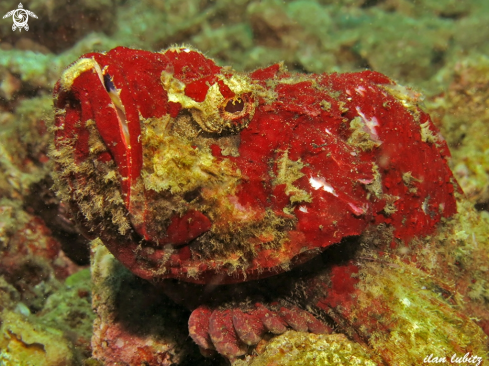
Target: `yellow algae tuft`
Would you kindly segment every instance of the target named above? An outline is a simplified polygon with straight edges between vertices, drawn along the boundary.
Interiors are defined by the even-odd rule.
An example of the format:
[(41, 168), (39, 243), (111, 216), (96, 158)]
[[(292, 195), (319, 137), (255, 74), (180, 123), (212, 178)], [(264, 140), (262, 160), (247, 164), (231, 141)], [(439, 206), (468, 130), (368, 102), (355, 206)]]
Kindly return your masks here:
[(73, 83), (76, 78), (77, 78), (83, 73), (91, 69), (95, 70), (101, 79), (103, 85), (102, 71), (101, 73), (100, 67), (96, 61), (92, 58), (81, 58), (70, 67), (64, 71), (60, 79), (60, 84), (63, 90), (70, 90)]
[(277, 161), (277, 177), (271, 182), (274, 186), (282, 184), (286, 185), (285, 193), (289, 196), (290, 202), (292, 204), (299, 202), (312, 202), (312, 197), (308, 192), (293, 185), (293, 183), (305, 175), (301, 170), (304, 166), (300, 159), (296, 161), (290, 160), (288, 157), (288, 150), (286, 150)]
[(355, 117), (350, 123), (350, 129), (352, 132), (351, 136), (348, 139), (348, 143), (353, 146), (357, 146), (364, 151), (370, 151), (376, 147), (380, 146), (381, 142), (379, 141), (375, 141), (372, 137), (371, 133), (369, 133), (365, 123), (361, 117)]

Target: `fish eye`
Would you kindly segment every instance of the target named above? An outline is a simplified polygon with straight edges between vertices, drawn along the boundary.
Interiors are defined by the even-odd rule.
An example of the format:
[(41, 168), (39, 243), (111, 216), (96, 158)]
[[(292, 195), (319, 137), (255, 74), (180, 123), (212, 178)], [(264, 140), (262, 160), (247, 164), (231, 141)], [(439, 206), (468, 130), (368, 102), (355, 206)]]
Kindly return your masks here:
[(235, 132), (239, 131), (246, 127), (249, 122), (253, 117), (255, 105), (251, 93), (244, 93), (227, 99), (223, 100), (219, 108), (224, 128)]
[(233, 121), (244, 118), (252, 116), (254, 109), (253, 99), (249, 93), (238, 95), (233, 97), (225, 99), (220, 106), (221, 115), (224, 119)]
[(235, 97), (227, 101), (226, 106), (225, 104), (224, 110), (229, 113), (237, 113), (242, 112), (245, 106), (245, 103), (242, 98), (238, 97)]

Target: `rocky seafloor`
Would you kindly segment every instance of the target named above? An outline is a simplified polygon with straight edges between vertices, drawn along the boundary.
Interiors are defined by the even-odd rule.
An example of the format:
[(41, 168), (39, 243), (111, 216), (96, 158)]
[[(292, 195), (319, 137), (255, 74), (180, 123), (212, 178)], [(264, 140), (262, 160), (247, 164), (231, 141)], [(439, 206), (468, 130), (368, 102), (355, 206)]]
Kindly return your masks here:
[[(22, 5), (39, 16), (29, 18), (29, 31), (12, 31), (12, 18), (0, 19), (0, 365), (180, 365), (221, 364), (223, 359), (203, 359), (188, 337), (186, 323), (189, 313), (163, 297), (137, 302), (149, 285), (126, 271), (95, 243), (93, 250), (95, 281), (91, 282), (89, 242), (78, 233), (69, 219), (69, 214), (51, 189), (52, 164), (48, 157), (50, 139), (49, 126), (53, 119), (52, 100), (53, 86), (65, 68), (85, 52), (108, 50), (119, 45), (157, 51), (175, 44), (187, 44), (202, 51), (221, 65), (229, 65), (241, 72), (283, 61), (290, 71), (317, 73), (359, 71), (367, 68), (378, 71), (425, 94), (423, 108), (430, 113), (449, 145), (452, 154), (451, 167), (465, 194), (459, 198), (459, 213), (446, 230), (413, 246), (424, 271), (410, 278), (422, 284), (421, 276), (430, 276), (445, 282), (473, 322), (489, 334), (489, 44), (489, 3), (484, 0), (316, 0), (285, 1), (211, 0), (118, 0), (65, 2), (33, 0)], [(290, 332), (272, 340), (256, 357), (237, 361), (240, 365), (350, 364), (367, 365), (376, 363), (370, 354), (379, 350), (353, 342), (343, 335), (315, 336)], [(93, 321), (97, 326), (109, 323), (122, 340), (132, 334), (133, 347), (107, 348), (97, 332), (92, 345)], [(412, 289), (410, 284), (404, 283), (397, 264), (389, 269), (369, 269), (378, 274), (380, 284)], [(5, 14), (19, 5), (11, 1), (1, 1), (0, 14)], [(114, 313), (121, 319), (136, 318), (148, 327), (123, 322), (117, 327)], [(412, 364), (399, 356), (395, 364)], [(441, 321), (432, 327), (444, 327)]]

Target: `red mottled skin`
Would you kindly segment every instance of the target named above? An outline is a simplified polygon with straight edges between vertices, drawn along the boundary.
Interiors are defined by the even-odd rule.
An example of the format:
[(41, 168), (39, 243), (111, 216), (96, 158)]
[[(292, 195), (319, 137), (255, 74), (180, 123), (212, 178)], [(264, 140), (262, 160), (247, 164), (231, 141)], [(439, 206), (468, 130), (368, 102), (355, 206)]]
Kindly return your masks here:
[[(230, 81), (236, 72), (220, 67), (197, 51), (179, 48), (156, 53), (119, 47), (103, 54), (95, 53), (85, 55), (80, 59), (92, 59), (100, 69), (89, 68), (75, 75), (70, 82), (58, 83), (55, 90), (56, 122), (55, 147), (60, 149), (63, 144), (72, 143), (76, 163), (86, 162), (92, 156), (88, 122), (93, 121), (106, 149), (96, 157), (101, 164), (115, 163), (120, 179), (120, 191), (127, 218), (146, 218), (131, 222), (130, 231), (124, 235), (109, 234), (103, 223), (95, 225), (85, 218), (79, 218), (81, 227), (92, 236), (99, 236), (112, 253), (137, 276), (165, 284), (171, 296), (182, 299), (194, 310), (189, 321), (190, 334), (202, 350), (215, 350), (230, 358), (248, 353), (248, 346), (257, 344), (265, 333), (281, 334), (288, 328), (319, 333), (331, 332), (330, 327), (308, 312), (293, 306), (258, 300), (255, 305), (218, 307), (215, 300), (206, 303), (204, 291), (182, 295), (185, 290), (199, 287), (183, 283), (222, 285), (245, 282), (280, 274), (317, 256), (331, 245), (382, 224), (392, 231), (393, 240), (406, 243), (414, 237), (430, 234), (442, 218), (452, 216), (456, 211), (454, 192), (459, 189), (446, 162), (450, 152), (428, 115), (417, 106), (415, 97), (384, 75), (372, 71), (344, 74), (299, 75), (288, 72), (278, 64), (246, 74), (246, 83), (254, 89), (239, 96)], [(239, 177), (237, 185), (221, 202), (216, 197), (215, 206), (231, 203), (233, 215), (213, 215), (211, 209), (188, 202), (185, 210), (176, 211), (166, 223), (166, 233), (154, 230), (150, 207), (163, 193), (136, 186), (142, 175), (145, 147), (141, 141), (142, 120), (169, 116), (173, 122), (193, 111), (168, 96), (172, 92), (162, 82), (162, 74), (180, 82), (183, 97), (202, 104), (215, 84), (225, 102), (218, 109), (224, 121), (230, 121), (229, 130), (198, 131), (216, 143), (206, 145), (214, 158), (214, 165), (226, 160)], [(284, 236), (277, 248), (266, 244), (279, 235), (273, 231), (247, 236), (245, 242), (254, 251), (252, 256), (241, 259), (235, 251), (206, 255), (194, 244), (205, 245), (205, 236), (234, 224), (247, 214), (258, 223), (270, 213), (290, 223), (279, 229)], [(331, 280), (326, 286), (328, 295), (316, 304), (320, 308), (333, 308), (350, 302), (358, 279), (350, 276), (358, 271), (355, 264), (334, 264), (327, 270)], [(284, 155), (299, 173), (290, 183), (294, 189), (278, 179)], [(109, 78), (119, 93), (127, 128), (124, 133), (120, 115), (109, 94), (110, 84), (101, 80)], [(68, 177), (68, 184), (74, 191), (84, 186), (90, 178), (77, 171)], [(229, 136), (238, 136), (237, 154), (226, 153), (221, 142)], [(70, 204), (75, 211), (81, 211), (80, 204), (72, 196)], [(190, 144), (197, 152), (205, 148), (197, 141)], [(201, 187), (202, 199), (210, 191), (214, 187)], [(238, 230), (229, 229), (229, 235), (237, 234)], [(144, 197), (144, 205), (134, 197)], [(240, 266), (228, 266), (239, 260)], [(230, 295), (234, 302), (241, 297)]]

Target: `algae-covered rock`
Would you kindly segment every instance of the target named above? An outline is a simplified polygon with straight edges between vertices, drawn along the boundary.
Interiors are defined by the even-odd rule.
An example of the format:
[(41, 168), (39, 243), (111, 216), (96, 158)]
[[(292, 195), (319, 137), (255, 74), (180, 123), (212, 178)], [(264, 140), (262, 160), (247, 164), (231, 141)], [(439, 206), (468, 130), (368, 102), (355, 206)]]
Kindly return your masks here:
[(453, 159), (453, 171), (468, 199), (476, 203), (479, 208), (487, 209), (489, 205), (489, 111), (488, 107), (489, 93), (489, 59), (485, 55), (465, 60), (457, 65), (454, 71), (451, 84), (446, 93), (434, 97), (428, 102), (428, 107), (438, 118), (443, 134), (450, 145)]
[[(3, 75), (4, 79), (0, 85), (0, 97), (4, 96), (12, 100), (15, 93), (19, 95), (31, 94), (38, 95), (41, 91), (50, 95), (54, 84), (66, 66), (81, 54), (96, 50), (102, 51), (114, 47), (120, 43), (107, 37), (106, 35), (98, 33), (91, 33), (78, 42), (73, 44), (71, 48), (62, 53), (58, 54), (50, 53), (44, 54), (30, 50), (9, 49), (0, 51), (0, 76)], [(7, 83), (7, 78), (16, 78)], [(21, 84), (17, 85), (19, 81)]]
[(20, 209), (18, 201), (14, 201), (3, 198), (0, 202), (0, 274), (20, 292), (22, 301), (33, 311), (37, 311), (42, 308), (47, 296), (60, 287), (59, 280), (65, 278), (72, 268), (70, 262), (60, 254), (60, 243), (51, 237), (49, 230), (40, 219)]
[(74, 345), (74, 351), (78, 357), (88, 358), (91, 354), (91, 348), (90, 344), (92, 333), (92, 325), (95, 315), (91, 307), (91, 281), (89, 269), (84, 269), (68, 277), (62, 287), (48, 298), (42, 310), (37, 315), (42, 324), (62, 331), (67, 339)]
[(488, 351), (485, 345), (488, 339), (480, 327), (456, 307), (463, 305), (463, 300), (452, 288), (439, 279), (428, 275), (424, 272), (416, 269), (413, 265), (409, 266), (400, 261), (384, 261), (364, 264), (358, 275), (365, 279), (359, 283), (358, 297), (354, 299), (356, 305), (346, 308), (352, 312), (345, 316), (352, 324), (363, 339), (368, 339), (368, 345), (390, 365), (421, 364), (426, 356), (432, 354), (444, 356), (469, 352), (483, 358)]
[(75, 365), (76, 361), (73, 353), (71, 344), (64, 338), (62, 332), (56, 329), (43, 326), (36, 322), (32, 322), (24, 316), (5, 309), (0, 315), (1, 324), (0, 331), (0, 364), (7, 366), (68, 366)]
[(377, 365), (376, 358), (367, 350), (359, 344), (352, 341), (342, 334), (319, 335), (292, 331), (287, 332), (275, 338), (268, 343), (262, 353), (250, 362), (240, 361), (233, 362), (233, 366), (266, 366), (270, 365), (279, 366), (293, 366), (297, 365), (306, 366), (373, 366)]
[(15, 308), (20, 302), (20, 296), (18, 292), (12, 285), (7, 282), (3, 276), (0, 276), (0, 311), (3, 311), (5, 309), (11, 310)]
[(187, 340), (186, 324), (188, 315), (168, 299), (149, 283), (139, 279), (122, 266), (103, 245), (99, 240), (94, 240), (92, 247), (93, 307), (96, 313), (96, 318), (94, 322), (92, 343), (94, 359), (108, 365), (140, 366), (138, 365), (159, 366), (180, 364), (183, 360), (194, 352)]
[(3, 113), (4, 123), (0, 128), (0, 197), (8, 197), (16, 199), (30, 194), (30, 186), (46, 177), (49, 171), (46, 163), (48, 159), (46, 155), (49, 138), (47, 131), (46, 122), (52, 119), (51, 114), (51, 98), (47, 94), (39, 97), (17, 101), (15, 111)]

